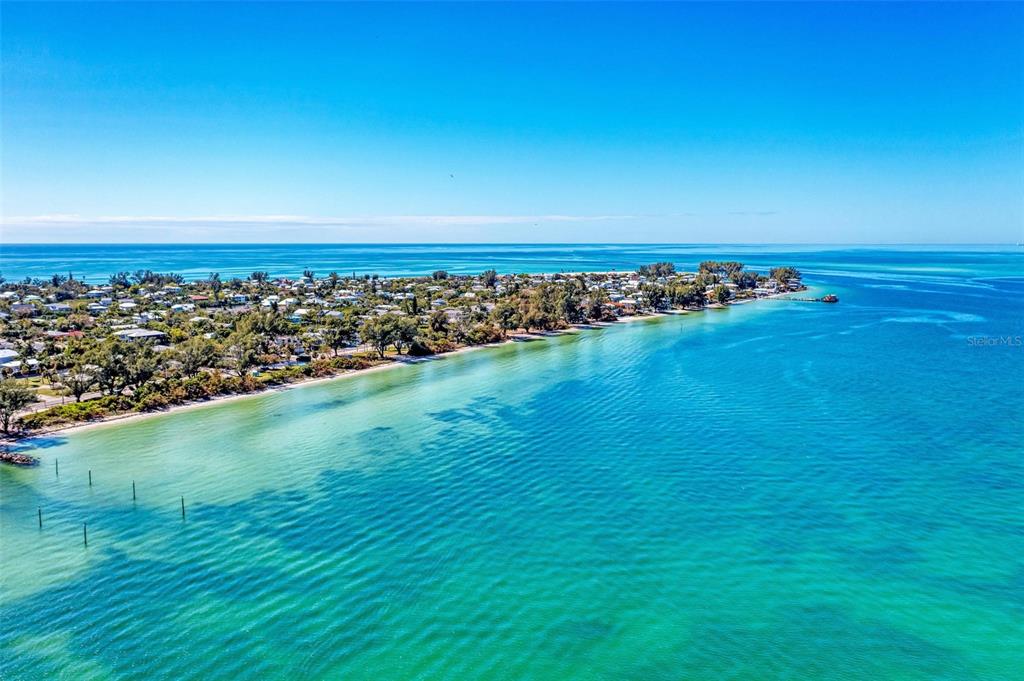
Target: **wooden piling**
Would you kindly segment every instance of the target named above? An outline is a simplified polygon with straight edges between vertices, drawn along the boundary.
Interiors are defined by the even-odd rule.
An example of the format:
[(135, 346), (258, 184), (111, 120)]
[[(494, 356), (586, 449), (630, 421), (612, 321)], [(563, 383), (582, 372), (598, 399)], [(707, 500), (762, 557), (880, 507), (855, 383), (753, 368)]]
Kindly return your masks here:
[(184, 499), (182, 495), (181, 500), (181, 512), (182, 518), (184, 521), (185, 517), (185, 508)]
[(133, 497), (133, 501), (137, 500), (136, 499), (136, 485), (134, 480), (133, 479), (132, 485)]
[(55, 458), (55, 472), (57, 477), (59, 477), (59, 460)]
[(42, 526), (42, 520), (41, 507), (38, 507), (37, 512), (38, 510), (38, 521), (39, 527), (41, 530)]
[(88, 476), (89, 484), (90, 488), (92, 486), (92, 482), (91, 469), (88, 472)]
[(89, 545), (88, 544), (87, 535), (87, 524), (83, 522), (83, 541), (85, 546)]

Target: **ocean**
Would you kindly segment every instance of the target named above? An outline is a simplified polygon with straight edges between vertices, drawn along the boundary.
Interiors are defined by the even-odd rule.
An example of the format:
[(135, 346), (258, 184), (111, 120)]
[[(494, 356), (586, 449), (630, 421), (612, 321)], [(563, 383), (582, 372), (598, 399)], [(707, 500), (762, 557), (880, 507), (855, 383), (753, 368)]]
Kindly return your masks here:
[(293, 277), (303, 269), (400, 273), (613, 269), (658, 260), (738, 259), (756, 267), (796, 264), (816, 295), (834, 292), (838, 305), (770, 300), (490, 348), (388, 370), (38, 439), (29, 448), (43, 463), (35, 469), (0, 468), (0, 678), (346, 679), (1019, 679), (1024, 660), (1024, 258), (1021, 249), (672, 246), (46, 247), (4, 246), (2, 272), (8, 279), (73, 270), (90, 280), (123, 268), (239, 276), (258, 268)]
[(632, 270), (646, 263), (668, 260), (692, 269), (704, 259), (736, 259), (762, 269), (786, 262), (816, 269), (841, 267), (852, 271), (865, 270), (870, 276), (881, 262), (888, 272), (920, 273), (919, 267), (940, 267), (940, 274), (968, 277), (989, 274), (987, 269), (979, 271), (976, 266), (999, 268), (999, 275), (1021, 275), (1024, 249), (1005, 246), (955, 246), (853, 247), (813, 245), (605, 244), (200, 244), (185, 245), (145, 244), (41, 245), (0, 243), (0, 274), (9, 281), (20, 281), (26, 277), (47, 278), (54, 274), (71, 275), (92, 284), (103, 284), (113, 273), (148, 269), (162, 273), (175, 272), (189, 280), (206, 279), (212, 271), (220, 273), (223, 279), (248, 276), (253, 271), (267, 271), (273, 277), (299, 277), (307, 268), (324, 277), (327, 273), (392, 276), (427, 275), (440, 268), (456, 274), (473, 274), (492, 268), (501, 273)]

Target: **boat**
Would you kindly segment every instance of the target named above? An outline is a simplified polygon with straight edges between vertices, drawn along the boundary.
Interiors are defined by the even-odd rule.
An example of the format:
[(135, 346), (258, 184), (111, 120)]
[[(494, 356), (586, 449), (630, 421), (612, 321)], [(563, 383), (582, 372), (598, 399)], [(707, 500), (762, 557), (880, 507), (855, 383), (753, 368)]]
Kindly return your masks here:
[(834, 294), (831, 293), (824, 296), (821, 300), (825, 303), (837, 303), (840, 299)]

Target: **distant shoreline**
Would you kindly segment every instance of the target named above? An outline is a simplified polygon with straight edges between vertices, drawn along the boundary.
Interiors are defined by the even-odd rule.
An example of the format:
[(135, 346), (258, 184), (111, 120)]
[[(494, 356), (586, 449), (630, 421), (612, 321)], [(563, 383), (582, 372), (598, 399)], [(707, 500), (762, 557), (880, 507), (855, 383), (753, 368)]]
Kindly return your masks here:
[[(428, 276), (432, 270), (445, 266), (453, 274), (477, 274), (491, 266), (485, 257), (474, 257), (473, 248), (509, 250), (501, 271), (529, 274), (561, 273), (570, 274), (613, 270), (620, 273), (664, 257), (683, 263), (718, 257), (772, 256), (773, 260), (782, 253), (808, 255), (839, 250), (855, 252), (872, 251), (939, 253), (973, 252), (1015, 254), (1024, 253), (1015, 240), (1001, 243), (857, 243), (690, 243), (670, 242), (630, 243), (551, 243), (493, 242), (461, 243), (402, 242), (390, 243), (127, 243), (41, 243), (25, 242), (0, 244), (0, 254), (4, 255), (3, 276), (16, 281), (28, 276), (43, 277), (68, 270), (89, 283), (103, 282), (119, 270), (147, 267), (181, 272), (189, 282), (200, 280), (213, 268), (228, 276), (244, 276), (254, 269), (268, 269), (272, 277), (287, 276), (307, 266), (320, 270), (333, 269), (378, 274), (383, 277)], [(222, 251), (236, 250), (247, 254), (260, 249), (280, 251), (264, 258), (246, 256), (245, 263), (221, 263)], [(102, 269), (89, 266), (91, 251), (129, 249), (137, 252), (107, 259)], [(381, 264), (379, 256), (403, 248), (407, 270)], [(549, 252), (542, 259), (530, 250), (539, 248)], [(800, 259), (788, 258), (797, 268)]]

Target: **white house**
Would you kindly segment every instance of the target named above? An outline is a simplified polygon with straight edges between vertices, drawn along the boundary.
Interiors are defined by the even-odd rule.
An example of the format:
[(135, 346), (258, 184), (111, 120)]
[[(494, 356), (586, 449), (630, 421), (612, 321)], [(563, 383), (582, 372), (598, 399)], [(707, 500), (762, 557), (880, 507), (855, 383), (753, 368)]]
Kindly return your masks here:
[(137, 328), (129, 328), (113, 332), (113, 335), (122, 340), (133, 342), (144, 340), (161, 340), (166, 338), (166, 334), (156, 330)]

